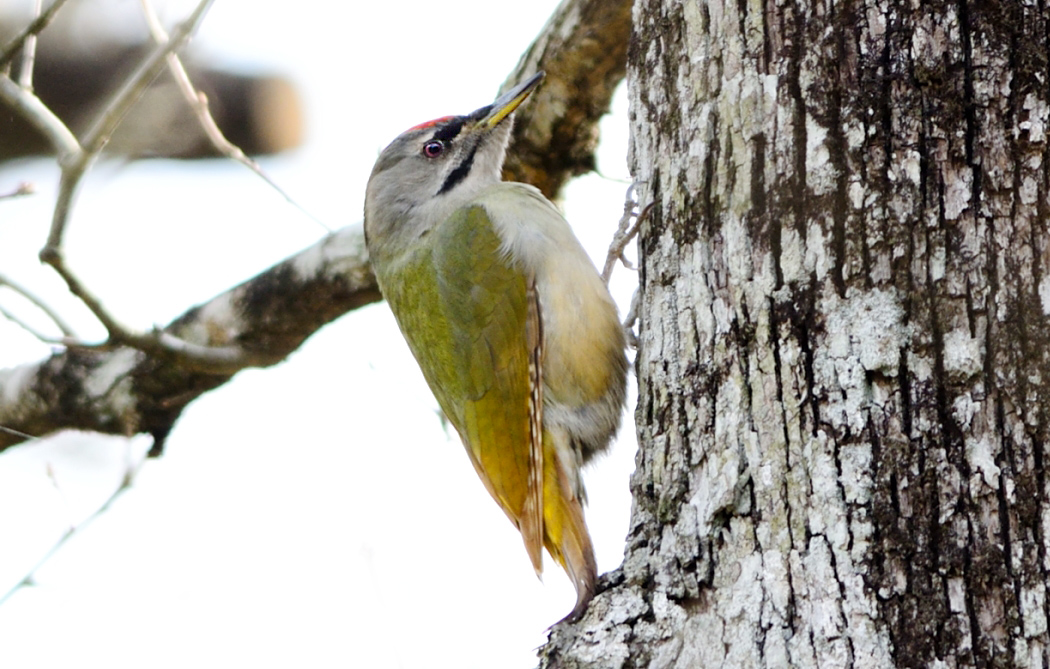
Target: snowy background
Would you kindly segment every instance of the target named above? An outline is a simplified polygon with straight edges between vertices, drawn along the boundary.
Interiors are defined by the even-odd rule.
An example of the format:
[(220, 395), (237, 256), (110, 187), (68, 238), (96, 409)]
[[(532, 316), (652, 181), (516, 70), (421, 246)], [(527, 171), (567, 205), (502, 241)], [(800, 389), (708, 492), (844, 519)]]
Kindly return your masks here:
[[(248, 371), (191, 404), (167, 441), (165, 456), (143, 464), (132, 487), (100, 515), (83, 525), (149, 447), (148, 437), (128, 440), (67, 432), (0, 453), (0, 597), (32, 573), (31, 581), (0, 603), (0, 667), (144, 666), (531, 667), (547, 627), (569, 612), (576, 598), (569, 580), (547, 555), (543, 583), (534, 576), (519, 536), (479, 482), (454, 432), (444, 430), (437, 408), (384, 303), (351, 313), (319, 332), (280, 366)], [(306, 141), (300, 149), (261, 161), (265, 170), (308, 211), (334, 229), (360, 220), (366, 178), (379, 151), (402, 130), (430, 118), (469, 111), (488, 103), (557, 5), (553, 0), (514, 4), (513, 13), (481, 1), (338, 3), (304, 0), (296, 4), (218, 0), (191, 46), (197, 60), (239, 71), (284, 74), (296, 84), (306, 112)], [(69, 264), (120, 319), (140, 329), (161, 324), (318, 240), (326, 232), (245, 168), (225, 160), (120, 162), (102, 160), (83, 182), (66, 240)], [(0, 193), (30, 180), (39, 194), (0, 202), (0, 271), (46, 296), (85, 338), (100, 338), (103, 331), (36, 259), (47, 233), (57, 182), (55, 163), (36, 158), (0, 166)], [(620, 215), (628, 179), (626, 100), (621, 90), (602, 126), (599, 172), (571, 182), (562, 203), (568, 218), (599, 266)], [(601, 572), (620, 565), (630, 509), (628, 486), (635, 451), (632, 396), (621, 435), (611, 454), (587, 471), (588, 515)], [(73, 0), (66, 9), (88, 28), (134, 37), (147, 35), (136, 0)], [(50, 350), (14, 325), (0, 320), (0, 368), (40, 360)], [(625, 313), (637, 276), (618, 267), (612, 288)], [(191, 12), (193, 2), (156, 3), (168, 28)], [(76, 534), (44, 560), (72, 526)], [(1, 292), (4, 305), (16, 306), (10, 293)]]

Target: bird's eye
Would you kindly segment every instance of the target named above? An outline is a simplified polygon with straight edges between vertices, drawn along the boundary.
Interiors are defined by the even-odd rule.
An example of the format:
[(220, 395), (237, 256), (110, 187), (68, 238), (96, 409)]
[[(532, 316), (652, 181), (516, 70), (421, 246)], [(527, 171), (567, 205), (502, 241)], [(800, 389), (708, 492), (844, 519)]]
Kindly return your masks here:
[(432, 140), (423, 145), (423, 154), (429, 158), (437, 158), (444, 150), (445, 146), (443, 142), (435, 140)]

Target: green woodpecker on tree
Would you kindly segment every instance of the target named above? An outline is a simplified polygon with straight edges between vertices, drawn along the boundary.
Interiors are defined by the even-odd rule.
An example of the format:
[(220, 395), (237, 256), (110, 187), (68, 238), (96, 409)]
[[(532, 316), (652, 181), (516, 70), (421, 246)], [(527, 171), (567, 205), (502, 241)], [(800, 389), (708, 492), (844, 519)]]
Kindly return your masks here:
[(364, 234), (380, 288), (441, 407), (461, 437), (473, 465), (488, 490), (520, 532), (535, 570), (541, 572), (543, 547), (565, 568), (577, 591), (577, 602), (570, 616), (577, 619), (595, 593), (596, 563), (582, 508), (585, 496), (580, 467), (607, 446), (618, 429), (624, 404), (627, 367), (624, 334), (614, 302), (589, 257), (556, 207), (531, 185), (501, 181), (501, 170), (510, 134), (511, 114), (544, 78), (541, 72), (481, 109), (467, 115), (445, 117), (413, 127), (394, 140), (379, 156), (367, 185)]

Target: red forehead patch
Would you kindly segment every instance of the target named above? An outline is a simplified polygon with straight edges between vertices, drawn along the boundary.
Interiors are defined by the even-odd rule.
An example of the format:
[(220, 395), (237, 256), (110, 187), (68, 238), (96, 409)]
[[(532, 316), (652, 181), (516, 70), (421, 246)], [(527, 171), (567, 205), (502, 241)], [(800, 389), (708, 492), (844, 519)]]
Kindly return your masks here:
[(409, 128), (406, 132), (422, 129), (426, 128), (431, 127), (440, 123), (454, 118), (454, 116), (445, 116), (425, 122)]

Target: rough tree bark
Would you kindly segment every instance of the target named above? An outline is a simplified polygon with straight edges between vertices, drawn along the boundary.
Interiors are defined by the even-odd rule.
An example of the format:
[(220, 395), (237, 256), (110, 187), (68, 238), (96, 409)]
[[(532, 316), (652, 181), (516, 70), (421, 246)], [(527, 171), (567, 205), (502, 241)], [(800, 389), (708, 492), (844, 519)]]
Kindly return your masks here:
[(627, 69), (631, 103), (632, 169), (653, 209), (642, 225), (637, 472), (631, 481), (635, 503), (625, 559), (579, 624), (557, 626), (541, 656), (544, 667), (883, 667), (1046, 666), (1050, 514), (1045, 448), (1050, 417), (1050, 246), (1050, 161), (1046, 132), (1050, 116), (1050, 9), (1044, 1), (824, 0), (790, 2), (638, 0)]

